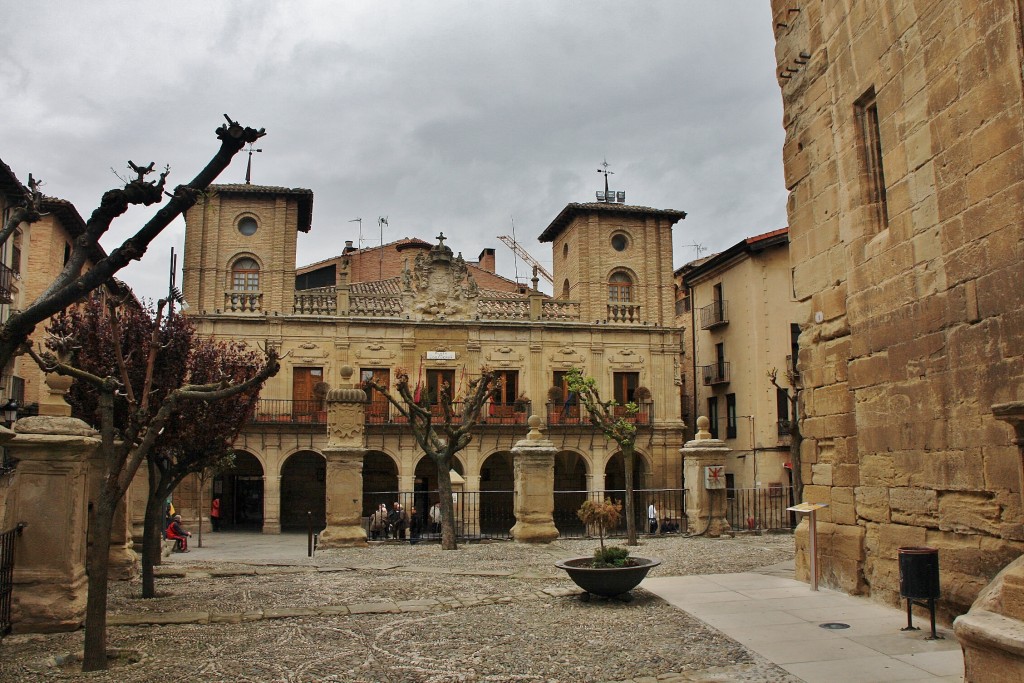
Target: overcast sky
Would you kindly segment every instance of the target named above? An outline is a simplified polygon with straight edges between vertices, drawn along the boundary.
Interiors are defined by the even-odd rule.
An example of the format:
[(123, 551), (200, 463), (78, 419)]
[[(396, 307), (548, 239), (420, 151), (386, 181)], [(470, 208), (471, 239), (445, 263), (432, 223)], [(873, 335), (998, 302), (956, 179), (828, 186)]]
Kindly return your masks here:
[[(299, 265), (340, 253), (346, 239), (359, 240), (357, 217), (362, 217), (363, 246), (379, 244), (378, 216), (387, 216), (384, 241), (416, 236), (429, 240), (444, 230), (453, 249), (474, 260), (484, 247), (496, 248), (499, 273), (514, 275), (514, 256), (496, 237), (513, 231), (525, 248), (548, 267), (551, 247), (536, 238), (567, 203), (591, 201), (604, 182), (596, 171), (607, 158), (611, 188), (627, 192), (627, 203), (688, 212), (673, 234), (675, 266), (696, 258), (696, 243), (715, 253), (748, 236), (786, 226), (781, 99), (776, 83), (770, 8), (768, 0), (562, 1), (290, 2), (6, 2), (0, 30), (0, 88), (4, 101), (0, 130), (0, 157), (25, 181), (29, 172), (45, 180), (45, 193), (72, 201), (86, 219), (104, 190), (119, 184), (110, 168), (127, 175), (126, 160), (172, 166), (170, 185), (188, 181), (218, 148), (214, 132), (225, 113), (245, 124), (268, 129), (253, 160), (253, 183), (313, 189), (313, 230), (299, 238)], [(184, 222), (178, 221), (121, 277), (147, 298), (166, 292), (169, 248), (183, 249)], [(108, 251), (139, 226), (149, 213), (132, 210), (101, 243)], [(217, 182), (244, 182), (246, 157), (240, 154)], [(519, 261), (519, 274), (529, 277), (529, 268)]]

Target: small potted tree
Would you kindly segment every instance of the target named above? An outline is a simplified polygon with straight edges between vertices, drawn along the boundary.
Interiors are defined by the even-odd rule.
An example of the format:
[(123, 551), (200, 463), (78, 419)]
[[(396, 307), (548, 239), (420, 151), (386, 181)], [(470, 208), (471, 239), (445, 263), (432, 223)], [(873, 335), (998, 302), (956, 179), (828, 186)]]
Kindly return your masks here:
[(622, 504), (606, 498), (603, 502), (590, 500), (585, 501), (576, 514), (589, 529), (596, 528), (599, 538), (599, 546), (592, 557), (575, 558), (558, 562), (556, 566), (566, 571), (575, 584), (584, 590), (582, 600), (589, 600), (591, 594), (609, 597), (626, 595), (644, 579), (650, 570), (660, 564), (660, 560), (633, 557), (629, 557), (629, 550), (624, 547), (605, 545), (604, 538), (607, 533), (618, 525), (621, 516)]

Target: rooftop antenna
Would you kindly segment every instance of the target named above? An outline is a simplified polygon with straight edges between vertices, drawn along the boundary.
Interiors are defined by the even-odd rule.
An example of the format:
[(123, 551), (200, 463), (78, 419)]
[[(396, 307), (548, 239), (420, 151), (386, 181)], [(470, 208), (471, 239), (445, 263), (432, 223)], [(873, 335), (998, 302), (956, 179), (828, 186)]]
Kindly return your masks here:
[(174, 304), (178, 303), (182, 310), (186, 310), (188, 305), (181, 292), (176, 285), (176, 269), (177, 259), (173, 246), (171, 249), (169, 275), (169, 283), (167, 300), (168, 304), (168, 320), (174, 315)]
[(250, 143), (248, 146), (248, 157), (246, 173), (245, 178), (245, 184), (251, 184), (251, 169), (252, 157), (253, 153), (262, 153), (263, 149), (254, 148), (254, 143)]
[(378, 218), (378, 222), (380, 233), (380, 245), (381, 243), (380, 254), (379, 279), (383, 281), (383, 267), (384, 253), (383, 246), (384, 244), (383, 239), (383, 227), (388, 225), (388, 216), (383, 216)]
[[(518, 253), (513, 250), (514, 256), (514, 264), (515, 280), (518, 284), (519, 281), (518, 268)], [(512, 239), (513, 243), (517, 243), (516, 237), (514, 220), (514, 216), (510, 215), (510, 220), (512, 232)]]
[(363, 246), (362, 225), (362, 220), (360, 216), (356, 218), (348, 221), (349, 222), (357, 222), (359, 225), (359, 237), (358, 239), (359, 243), (359, 247), (361, 250)]
[(709, 250), (701, 244), (695, 242), (693, 243), (680, 245), (683, 247), (689, 247), (695, 249), (696, 259), (700, 258), (701, 253)]

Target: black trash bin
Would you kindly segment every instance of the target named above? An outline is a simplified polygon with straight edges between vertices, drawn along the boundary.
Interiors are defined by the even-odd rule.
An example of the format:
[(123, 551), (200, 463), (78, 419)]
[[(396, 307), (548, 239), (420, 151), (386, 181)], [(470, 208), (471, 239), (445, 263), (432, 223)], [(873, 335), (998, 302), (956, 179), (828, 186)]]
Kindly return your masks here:
[(931, 639), (938, 639), (935, 623), (935, 600), (940, 596), (938, 549), (920, 545), (919, 547), (899, 547), (898, 552), (900, 595), (907, 599), (907, 608), (908, 624), (906, 630), (917, 630), (912, 625), (912, 605), (916, 604), (929, 609), (931, 620)]
[(898, 552), (899, 563), (900, 593), (901, 597), (916, 599), (925, 599), (938, 598), (940, 593), (939, 578), (938, 550), (930, 547), (899, 547)]

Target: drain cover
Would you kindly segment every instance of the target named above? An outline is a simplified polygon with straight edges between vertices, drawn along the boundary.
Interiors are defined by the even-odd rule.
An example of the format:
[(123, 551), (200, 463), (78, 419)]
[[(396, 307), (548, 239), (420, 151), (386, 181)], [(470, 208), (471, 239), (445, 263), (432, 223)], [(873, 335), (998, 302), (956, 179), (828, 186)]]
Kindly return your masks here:
[(827, 622), (819, 625), (821, 628), (833, 630), (846, 629), (851, 627), (847, 624), (838, 622)]

